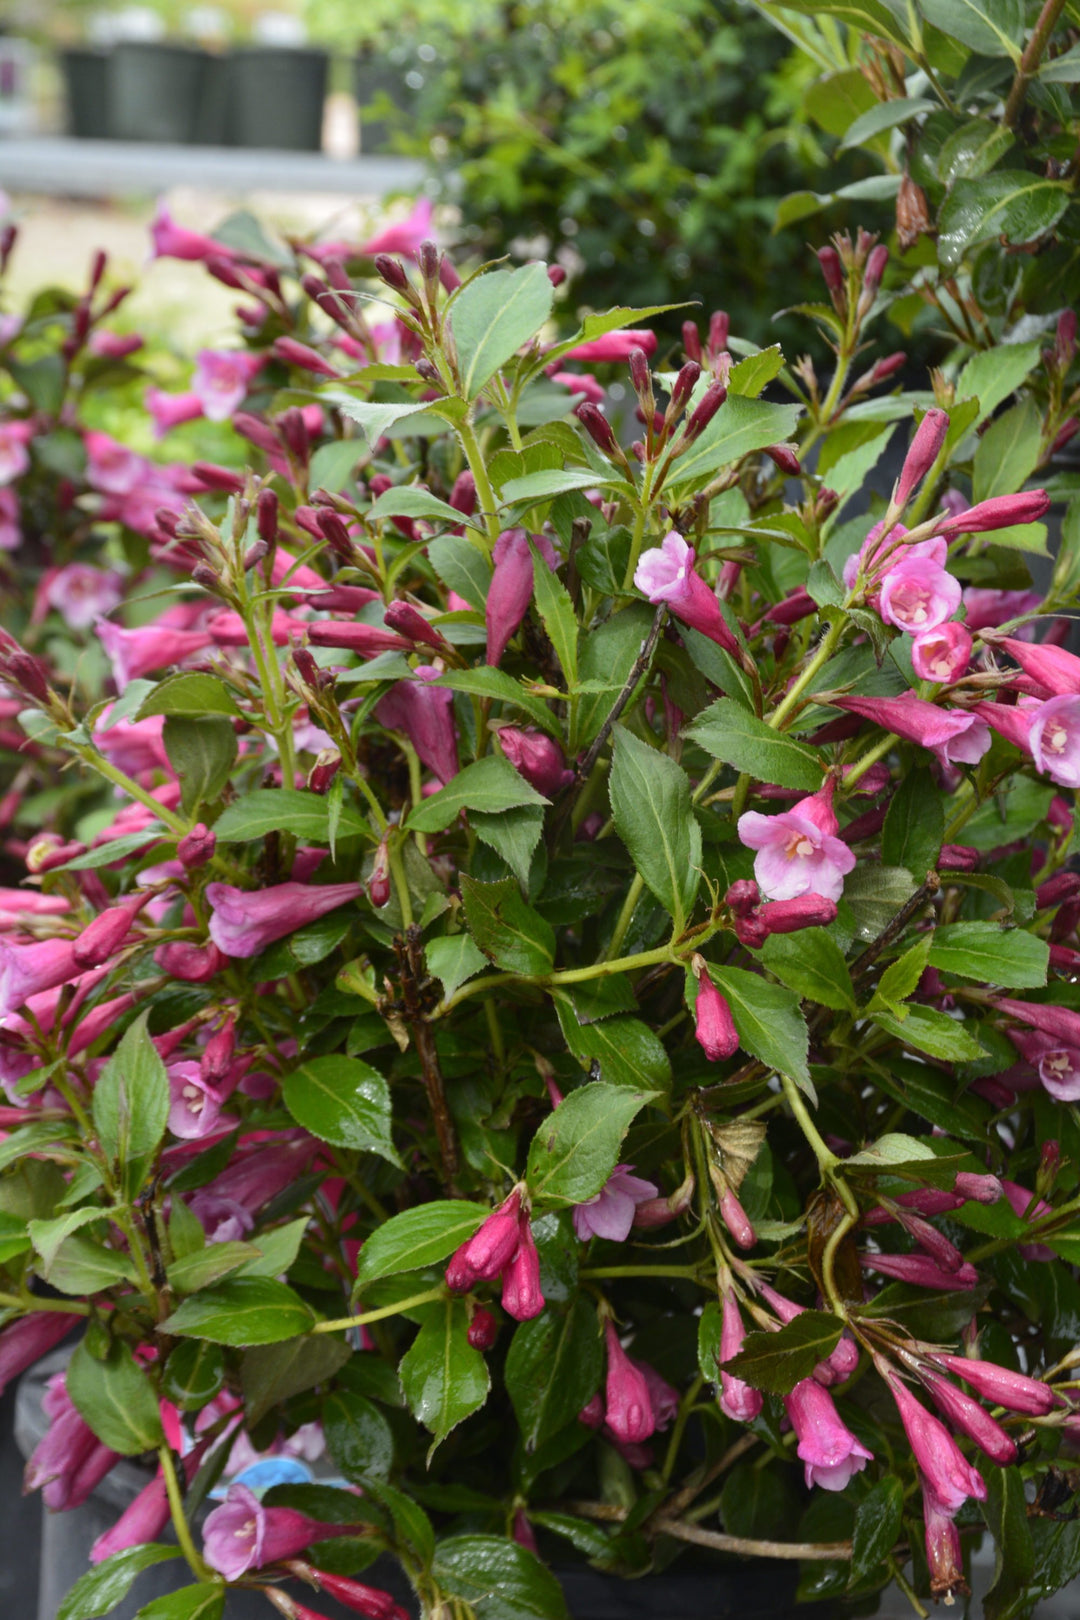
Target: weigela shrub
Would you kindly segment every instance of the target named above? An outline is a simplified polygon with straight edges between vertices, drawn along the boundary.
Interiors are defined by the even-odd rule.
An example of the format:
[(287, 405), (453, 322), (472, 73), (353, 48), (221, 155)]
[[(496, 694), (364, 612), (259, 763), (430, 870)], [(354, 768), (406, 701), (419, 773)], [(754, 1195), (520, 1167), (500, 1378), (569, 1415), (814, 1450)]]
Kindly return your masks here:
[[(157, 218), (156, 250), (195, 260), (240, 294), (241, 343), (199, 356), (189, 390), (146, 396), (166, 441), (196, 415), (229, 422), (226, 463), (148, 461), (100, 426), (110, 365), (139, 388), (139, 339), (115, 333), (100, 260), (82, 298), (41, 297), (23, 324), (6, 316), (0, 451), (9, 627), (2, 641), (5, 885), (1, 892), (0, 1380), (84, 1330), (45, 1398), (50, 1425), (27, 1470), (52, 1509), (75, 1508), (123, 1455), (150, 1461), (145, 1490), (101, 1541), (63, 1613), (77, 1620), (122, 1597), (171, 1522), (193, 1579), (171, 1614), (221, 1615), (227, 1585), (256, 1586), (293, 1620), (323, 1593), (380, 1620), (403, 1611), (363, 1572), (391, 1552), (428, 1617), (565, 1614), (550, 1560), (640, 1576), (686, 1545), (803, 1560), (803, 1593), (868, 1603), (895, 1579), (916, 1603), (965, 1592), (967, 1560), (985, 1528), (1004, 1550), (993, 1613), (1018, 1614), (1077, 1569), (1070, 1524), (1080, 1187), (1080, 881), (1072, 856), (1080, 765), (1080, 660), (1063, 645), (1080, 584), (1077, 505), (1045, 573), (1054, 439), (1076, 396), (1075, 319), (1062, 313), (1019, 375), (1013, 347), (987, 347), (915, 395), (895, 391), (896, 358), (870, 356), (887, 252), (865, 235), (821, 250), (836, 365), (827, 377), (687, 317), (683, 353), (660, 354), (642, 312), (616, 308), (553, 340), (553, 276), (542, 263), (461, 277), (428, 239), (423, 209), (372, 243), (285, 244), (245, 221), (209, 238)], [(638, 418), (618, 433), (589, 367), (620, 363)], [(867, 499), (862, 490), (894, 429), (899, 476)], [(1001, 431), (1021, 409), (1036, 438)]]

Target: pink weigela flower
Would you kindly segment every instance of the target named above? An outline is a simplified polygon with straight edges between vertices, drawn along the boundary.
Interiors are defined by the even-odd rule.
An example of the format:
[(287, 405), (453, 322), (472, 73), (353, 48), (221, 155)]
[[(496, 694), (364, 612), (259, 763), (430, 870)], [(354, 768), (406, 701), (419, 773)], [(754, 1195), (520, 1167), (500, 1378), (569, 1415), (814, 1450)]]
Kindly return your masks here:
[(763, 894), (773, 900), (788, 900), (811, 892), (837, 902), (842, 895), (844, 878), (854, 867), (857, 860), (852, 850), (836, 836), (838, 824), (831, 805), (832, 786), (797, 802), (791, 810), (772, 817), (755, 812), (744, 813), (738, 821), (738, 834), (744, 845), (757, 851), (754, 868), (756, 879)]

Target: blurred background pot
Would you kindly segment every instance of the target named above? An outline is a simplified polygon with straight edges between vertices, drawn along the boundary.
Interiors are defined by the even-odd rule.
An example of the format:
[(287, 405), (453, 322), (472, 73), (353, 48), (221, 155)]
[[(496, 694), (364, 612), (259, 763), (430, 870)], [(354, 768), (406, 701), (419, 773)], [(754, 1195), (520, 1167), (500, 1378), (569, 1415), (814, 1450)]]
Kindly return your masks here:
[(198, 48), (169, 42), (123, 41), (116, 46), (108, 62), (108, 114), (111, 135), (122, 140), (188, 144), (196, 139), (210, 54)]
[(68, 134), (79, 138), (102, 139), (111, 135), (108, 114), (108, 74), (109, 52), (90, 46), (63, 50), (59, 56), (65, 96), (65, 127)]
[(328, 73), (328, 55), (317, 49), (257, 45), (234, 50), (229, 59), (229, 129), (232, 142), (237, 146), (312, 151), (321, 150), (323, 113)]

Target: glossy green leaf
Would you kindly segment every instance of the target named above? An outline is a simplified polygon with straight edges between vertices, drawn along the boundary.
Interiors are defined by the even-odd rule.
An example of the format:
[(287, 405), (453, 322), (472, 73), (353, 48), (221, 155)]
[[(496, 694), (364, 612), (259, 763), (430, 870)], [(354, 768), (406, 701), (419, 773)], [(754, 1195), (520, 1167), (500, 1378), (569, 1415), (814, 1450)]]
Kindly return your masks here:
[(880, 134), (934, 110), (938, 103), (922, 96), (921, 98), (897, 98), (878, 103), (857, 118), (848, 128), (840, 144), (840, 150), (863, 144)]
[(271, 1344), (255, 1345), (245, 1351), (241, 1365), (241, 1382), (247, 1423), (254, 1425), (281, 1402), (331, 1380), (350, 1360), (353, 1350), (345, 1338), (328, 1334), (304, 1334)]
[(936, 865), (944, 836), (945, 820), (942, 799), (927, 769), (918, 767), (905, 775), (890, 798), (882, 833), (882, 859), (888, 866), (905, 868), (916, 882), (921, 882)]
[(555, 950), (555, 935), (549, 923), (522, 899), (518, 884), (513, 878), (490, 883), (479, 882), (463, 874), (461, 884), (466, 919), (476, 946), (500, 968), (525, 975), (544, 975), (551, 971)]
[(515, 270), (494, 270), (478, 276), (455, 297), (450, 316), (464, 399), (473, 400), (497, 371), (509, 361), (519, 349), (538, 333), (550, 315), (554, 291), (543, 263), (534, 263)]
[(380, 1278), (427, 1267), (443, 1260), (472, 1235), (491, 1212), (490, 1206), (463, 1200), (436, 1200), (404, 1211), (378, 1226), (364, 1244), (358, 1260), (357, 1291)]
[(430, 939), (424, 948), (428, 972), (442, 982), (444, 999), (449, 999), (462, 984), (488, 966), (488, 961), (467, 932)]
[(394, 1455), (393, 1433), (385, 1416), (371, 1400), (346, 1390), (335, 1390), (322, 1404), (322, 1422), (328, 1448), (335, 1465), (348, 1480), (363, 1485), (369, 1477), (387, 1478), (393, 1465)]
[(471, 519), (429, 491), (413, 485), (397, 485), (383, 492), (364, 513), (365, 521), (372, 522), (397, 517), (434, 519), (456, 526), (465, 525), (476, 527), (475, 519)]
[(539, 1316), (516, 1326), (505, 1364), (506, 1387), (516, 1415), (526, 1449), (531, 1452), (576, 1419), (579, 1413), (600, 1387), (603, 1374), (603, 1353), (601, 1335), (594, 1304), (583, 1295), (576, 1293), (568, 1309), (561, 1310), (549, 1304)]
[(402, 1167), (391, 1136), (392, 1111), (387, 1080), (366, 1062), (337, 1053), (309, 1059), (285, 1076), (281, 1086), (284, 1103), (297, 1123), (325, 1142), (355, 1151), (374, 1153), (393, 1164)]
[(620, 1145), (633, 1118), (650, 1099), (649, 1095), (594, 1081), (574, 1090), (558, 1105), (533, 1138), (528, 1157), (527, 1180), (532, 1201), (554, 1208), (570, 1207), (598, 1195), (618, 1162)]
[(676, 462), (665, 487), (669, 492), (676, 489), (684, 495), (693, 487), (707, 482), (722, 468), (738, 461), (745, 455), (790, 440), (796, 429), (800, 412), (798, 406), (774, 404), (733, 394), (729, 396), (701, 435)]
[(540, 795), (503, 757), (491, 754), (465, 767), (445, 786), (412, 810), (405, 825), (410, 831), (435, 832), (450, 826), (462, 810), (478, 810), (492, 814), (521, 805), (546, 805), (549, 801)]
[(688, 735), (714, 757), (759, 781), (810, 793), (821, 787), (824, 767), (812, 750), (785, 734), (777, 732), (733, 699), (722, 697), (702, 713), (688, 729)]
[(398, 1367), (403, 1392), (414, 1417), (434, 1435), (432, 1451), (455, 1427), (485, 1403), (490, 1385), (490, 1377), (484, 1355), (468, 1343), (469, 1310), (464, 1299), (448, 1296), (441, 1302), (425, 1309), (420, 1330)]
[(292, 1289), (274, 1279), (257, 1277), (235, 1277), (188, 1297), (161, 1325), (161, 1331), (177, 1336), (204, 1339), (219, 1344), (240, 1347), (273, 1343), (305, 1333), (313, 1324), (313, 1315), (310, 1309)]
[(136, 1620), (221, 1620), (224, 1613), (226, 1589), (222, 1582), (208, 1583), (200, 1582), (163, 1595), (151, 1601), (138, 1611)]
[[(199, 1411), (223, 1388), (226, 1374), (225, 1356), (222, 1347), (202, 1341), (190, 1340), (178, 1344), (168, 1357), (162, 1373), (162, 1395), (183, 1411)], [(245, 1412), (250, 1422), (254, 1420), (248, 1407)]]
[(693, 813), (689, 777), (672, 758), (648, 745), (622, 726), (616, 726), (609, 784), (610, 803), (617, 831), (629, 850), (639, 875), (674, 920), (676, 932), (680, 932), (690, 917), (700, 878), (701, 856), (701, 832)]
[(187, 715), (167, 715), (162, 729), (162, 740), (171, 765), (180, 782), (182, 808), (192, 816), (200, 805), (214, 802), (222, 793), (237, 758), (238, 746), (236, 734), (228, 717), (216, 715), (198, 718)]
[(141, 720), (154, 715), (197, 717), (212, 715), (239, 717), (241, 712), (228, 688), (217, 676), (199, 672), (184, 672), (169, 677), (157, 684), (141, 704), (135, 718)]
[(180, 1548), (151, 1543), (122, 1549), (82, 1575), (69, 1590), (56, 1612), (56, 1620), (97, 1620), (112, 1613), (127, 1595), (140, 1573), (156, 1564), (181, 1557)]
[(578, 679), (578, 660), (577, 651), (578, 625), (573, 603), (566, 589), (537, 547), (530, 543), (534, 569), (534, 604), (554, 649), (568, 687), (573, 689)]
[(569, 1620), (565, 1599), (557, 1580), (536, 1555), (504, 1536), (460, 1535), (439, 1542), (433, 1570), (442, 1589), (469, 1605), (478, 1620)]
[(128, 1028), (93, 1089), (92, 1116), (104, 1152), (115, 1167), (126, 1197), (131, 1200), (140, 1192), (165, 1131), (170, 1105), (170, 1092), (165, 1068), (147, 1032), (148, 1014), (144, 1013)]
[(890, 1554), (901, 1533), (904, 1494), (901, 1480), (892, 1474), (879, 1480), (856, 1509), (854, 1533), (852, 1539), (851, 1584), (855, 1585), (871, 1576)]
[(911, 1005), (903, 1022), (892, 1013), (882, 1009), (875, 1010), (872, 1015), (875, 1023), (884, 1031), (894, 1036), (904, 1044), (930, 1056), (951, 1062), (976, 1061), (984, 1056), (983, 1049), (965, 1026), (938, 1009), (919, 1005)]
[(1022, 930), (1007, 930), (992, 922), (960, 922), (938, 927), (933, 934), (929, 956), (929, 963), (937, 969), (979, 982), (1011, 989), (1038, 988), (1046, 983), (1049, 963), (1049, 946), (1042, 938)]
[(761, 976), (737, 967), (718, 967), (710, 964), (709, 971), (715, 983), (729, 1003), (742, 1048), (774, 1071), (787, 1075), (804, 1089), (811, 1085), (807, 1059), (809, 1040), (807, 1026), (799, 1007), (799, 997), (789, 989), (768, 983)]
[(769, 971), (798, 996), (834, 1010), (855, 1012), (857, 1004), (848, 966), (837, 944), (823, 928), (809, 928), (792, 935), (773, 934), (766, 940), (761, 958)]
[(803, 1379), (811, 1376), (816, 1365), (832, 1353), (839, 1340), (843, 1325), (839, 1318), (823, 1311), (806, 1310), (776, 1332), (756, 1331), (746, 1334), (741, 1351), (733, 1358), (723, 1363), (724, 1370), (740, 1378), (753, 1387), (777, 1395), (787, 1394)]
[(920, 0), (920, 10), (927, 19), (944, 33), (968, 46), (982, 56), (993, 57), (1007, 56), (1018, 63), (1023, 42), (1024, 12), (1021, 0)]
[(444, 687), (484, 699), (511, 705), (519, 710), (552, 736), (560, 736), (560, 725), (545, 699), (528, 690), (523, 684), (499, 669), (484, 665), (474, 668), (449, 671), (430, 684), (437, 687)]
[[(228, 805), (213, 826), (219, 843), (249, 842), (277, 832), (291, 833), (305, 842), (322, 845), (329, 845), (329, 809), (326, 798), (309, 791), (283, 788), (256, 788)], [(367, 823), (355, 808), (346, 801), (341, 807), (337, 830), (337, 840), (358, 835), (374, 842), (374, 835)]]
[(67, 1392), (83, 1419), (106, 1446), (122, 1455), (131, 1456), (155, 1449), (164, 1442), (157, 1395), (146, 1368), (139, 1366), (127, 1344), (115, 1339), (105, 1360), (95, 1359), (84, 1341), (77, 1346), (68, 1365), (66, 1376)]
[(1020, 246), (1037, 240), (1055, 227), (1067, 208), (1071, 197), (1065, 183), (1024, 170), (997, 170), (977, 179), (959, 179), (942, 207), (939, 222), (938, 252), (942, 265), (949, 270), (958, 267), (968, 250), (992, 237), (1003, 236), (1011, 246)]

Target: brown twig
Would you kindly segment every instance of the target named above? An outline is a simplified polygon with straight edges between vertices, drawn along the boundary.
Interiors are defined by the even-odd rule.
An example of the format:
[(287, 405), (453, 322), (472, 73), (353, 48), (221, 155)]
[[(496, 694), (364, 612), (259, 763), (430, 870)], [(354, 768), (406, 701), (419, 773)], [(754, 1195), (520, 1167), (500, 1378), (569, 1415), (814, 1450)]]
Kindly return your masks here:
[(1025, 101), (1029, 84), (1037, 72), (1050, 37), (1064, 8), (1065, 0), (1044, 0), (1043, 6), (1022, 57), (1004, 109), (1003, 119), (1004, 125), (1010, 128), (1015, 126)]
[(400, 985), (404, 1016), (417, 1051), (439, 1147), (445, 1185), (451, 1195), (456, 1195), (455, 1180), (460, 1163), (456, 1134), (450, 1114), (433, 1031), (427, 1017), (428, 1010), (422, 988), (427, 976), (421, 929), (414, 924), (393, 942), (400, 969)]
[[(789, 1560), (850, 1561), (853, 1544), (849, 1541), (826, 1543), (782, 1542), (737, 1536), (705, 1530), (664, 1514), (651, 1520), (649, 1525), (657, 1533), (720, 1551), (743, 1555)], [(621, 1523), (628, 1517), (626, 1508), (608, 1503), (575, 1501), (568, 1505), (575, 1514), (600, 1522)]]
[(665, 621), (667, 611), (666, 604), (661, 603), (657, 608), (653, 623), (623, 686), (592, 744), (577, 770), (578, 781), (582, 783), (587, 780), (614, 727), (628, 703), (639, 681), (649, 666)]
[(920, 909), (937, 894), (941, 886), (940, 880), (936, 872), (930, 872), (923, 883), (910, 897), (877, 937), (871, 943), (850, 968), (853, 981), (867, 972), (877, 958), (903, 930)]

